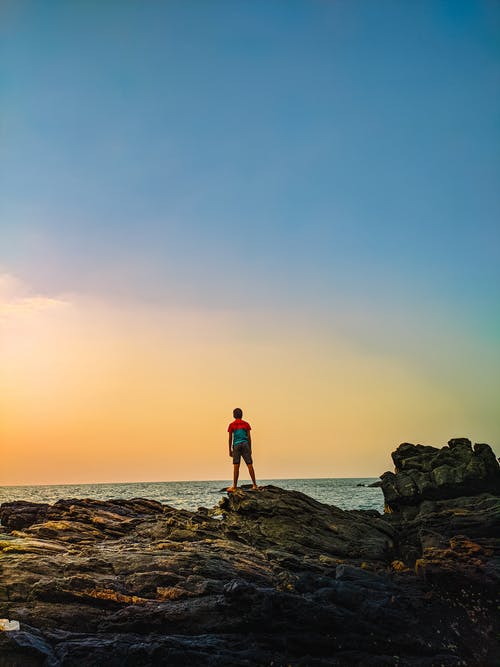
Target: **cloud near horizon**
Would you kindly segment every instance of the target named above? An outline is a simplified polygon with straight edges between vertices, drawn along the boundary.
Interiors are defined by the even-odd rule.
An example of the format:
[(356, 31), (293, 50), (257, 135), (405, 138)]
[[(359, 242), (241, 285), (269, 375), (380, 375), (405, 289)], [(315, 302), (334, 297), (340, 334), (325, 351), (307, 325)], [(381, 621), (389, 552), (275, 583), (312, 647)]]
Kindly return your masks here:
[(8, 273), (0, 273), (0, 317), (5, 317), (9, 315), (28, 314), (51, 309), (66, 308), (71, 305), (71, 301), (66, 298), (54, 297), (38, 294), (32, 290), (28, 284), (12, 274)]

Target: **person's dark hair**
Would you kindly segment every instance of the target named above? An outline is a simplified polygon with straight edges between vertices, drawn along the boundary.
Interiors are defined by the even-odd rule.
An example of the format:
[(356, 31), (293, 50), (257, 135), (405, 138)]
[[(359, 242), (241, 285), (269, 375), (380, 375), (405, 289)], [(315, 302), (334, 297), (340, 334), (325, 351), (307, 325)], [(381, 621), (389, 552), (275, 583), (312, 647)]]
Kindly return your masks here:
[(243, 410), (242, 412), (241, 408), (235, 408), (233, 411), (233, 417), (236, 419), (241, 419), (243, 415)]

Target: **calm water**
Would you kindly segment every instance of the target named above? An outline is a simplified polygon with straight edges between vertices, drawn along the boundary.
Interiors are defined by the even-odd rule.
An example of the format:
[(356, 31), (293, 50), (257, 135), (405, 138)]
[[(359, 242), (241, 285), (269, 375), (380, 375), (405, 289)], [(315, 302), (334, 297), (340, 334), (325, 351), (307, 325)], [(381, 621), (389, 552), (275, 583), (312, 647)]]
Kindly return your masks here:
[[(0, 487), (0, 503), (16, 500), (25, 500), (35, 502), (53, 502), (60, 498), (90, 498), (101, 499), (143, 497), (153, 499), (178, 508), (193, 510), (200, 506), (211, 507), (217, 505), (222, 494), (220, 490), (228, 485), (227, 481), (188, 481), (186, 482), (175, 482), (96, 484), (41, 486), (18, 486)], [(343, 479), (299, 479), (261, 480), (260, 485), (273, 484), (282, 488), (300, 491), (324, 503), (335, 505), (343, 509), (374, 509), (383, 512), (383, 495), (380, 488), (369, 488), (360, 484), (370, 484), (375, 478), (355, 478)]]

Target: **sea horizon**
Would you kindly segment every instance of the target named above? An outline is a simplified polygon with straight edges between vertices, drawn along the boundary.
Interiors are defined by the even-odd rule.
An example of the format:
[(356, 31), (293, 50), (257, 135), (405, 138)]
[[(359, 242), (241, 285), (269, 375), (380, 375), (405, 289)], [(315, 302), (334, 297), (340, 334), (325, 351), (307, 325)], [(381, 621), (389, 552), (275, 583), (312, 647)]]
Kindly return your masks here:
[[(0, 485), (0, 503), (18, 501), (53, 503), (62, 498), (90, 498), (98, 500), (125, 499), (140, 497), (151, 499), (175, 507), (190, 510), (194, 510), (201, 506), (210, 508), (215, 506), (231, 481), (227, 478), (215, 480), (190, 480), (159, 482), (134, 482), (34, 485)], [(347, 510), (365, 509), (383, 511), (383, 495), (380, 488), (368, 486), (379, 478), (373, 477), (355, 477), (353, 478), (272, 478), (259, 480), (259, 486), (275, 485), (293, 491), (299, 491), (325, 504), (334, 505)], [(249, 481), (244, 476), (239, 483), (240, 487), (250, 482)]]
[[(25, 484), (0, 484), (0, 488), (41, 487), (88, 486), (101, 485), (117, 485), (124, 484), (128, 485), (139, 484), (187, 483), (196, 482), (222, 482), (224, 483), (230, 479), (229, 476), (225, 478), (178, 479), (164, 480), (110, 481), (100, 482), (65, 482), (61, 483)], [(358, 476), (354, 477), (344, 476), (326, 476), (322, 477), (281, 477), (263, 478), (260, 482), (274, 481), (283, 480), (281, 481), (300, 480), (335, 480), (371, 479), (375, 480), (380, 478), (380, 476)]]

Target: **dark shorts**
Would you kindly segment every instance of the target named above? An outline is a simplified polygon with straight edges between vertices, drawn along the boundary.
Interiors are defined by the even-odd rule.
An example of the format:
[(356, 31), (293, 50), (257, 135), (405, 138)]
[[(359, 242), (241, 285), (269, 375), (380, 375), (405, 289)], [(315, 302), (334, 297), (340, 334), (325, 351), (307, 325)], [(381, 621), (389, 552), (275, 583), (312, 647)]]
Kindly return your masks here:
[(241, 443), (233, 446), (233, 464), (239, 464), (242, 456), (247, 465), (253, 464), (251, 453), (250, 447), (249, 447), (248, 443)]

